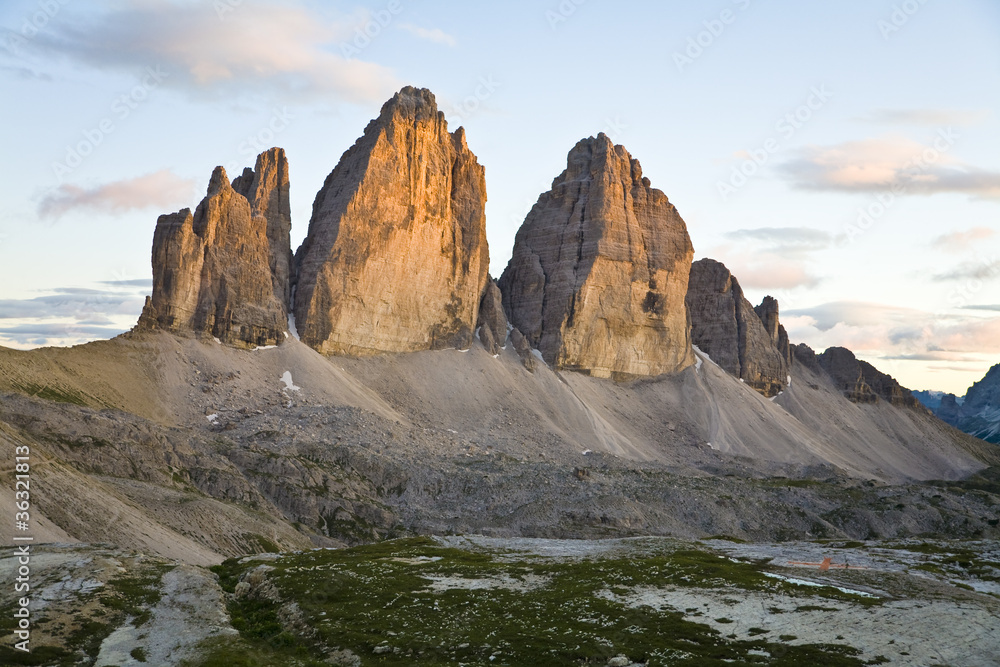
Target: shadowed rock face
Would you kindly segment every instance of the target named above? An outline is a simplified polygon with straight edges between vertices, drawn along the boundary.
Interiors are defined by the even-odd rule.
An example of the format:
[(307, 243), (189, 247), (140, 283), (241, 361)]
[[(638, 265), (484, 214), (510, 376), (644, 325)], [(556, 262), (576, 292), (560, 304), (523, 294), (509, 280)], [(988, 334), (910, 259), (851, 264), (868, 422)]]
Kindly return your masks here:
[(756, 311), (745, 297), (738, 281), (722, 263), (706, 258), (692, 264), (687, 299), (691, 319), (693, 343), (721, 367), (767, 397), (775, 396), (786, 388), (789, 374), (787, 334), (784, 337), (785, 353), (779, 350), (783, 331), (778, 322), (777, 301), (766, 299)]
[(493, 354), (497, 354), (506, 343), (508, 332), (508, 322), (502, 306), (502, 297), (499, 288), (494, 280), (490, 279), (485, 289), (479, 310), (479, 320), (477, 326), (481, 343)]
[(835, 384), (849, 400), (855, 403), (877, 403), (880, 398), (900, 407), (917, 407), (919, 403), (909, 390), (903, 387), (890, 376), (879, 371), (869, 363), (857, 359), (852, 351), (842, 347), (831, 347), (817, 357), (821, 366), (833, 380)]
[(263, 217), (267, 222), (266, 232), (270, 249), (270, 266), (275, 295), (283, 304), (290, 304), (292, 257), (290, 242), (291, 220), (289, 192), (289, 175), (288, 162), (283, 149), (273, 148), (258, 155), (254, 169), (246, 168), (243, 173), (233, 181), (233, 188), (247, 199), (251, 206), (251, 212), (254, 217)]
[(627, 378), (677, 372), (693, 363), (684, 297), (693, 250), (684, 222), (662, 191), (651, 188), (638, 163), (622, 146), (616, 146), (603, 134), (582, 141), (569, 153), (567, 170), (554, 180), (551, 190), (540, 197), (517, 234), (512, 257), (500, 280), (503, 303), (512, 323), (552, 366), (602, 377)]
[(792, 365), (792, 352), (788, 336), (786, 331), (779, 321), (779, 305), (777, 300), (770, 296), (766, 296), (760, 305), (754, 308), (756, 313), (762, 322), (772, 342), (778, 350), (787, 365)]
[(294, 313), (301, 340), (322, 353), (358, 355), (470, 346), (480, 302), (487, 280), (489, 259), (485, 228), (485, 171), (467, 145), (463, 128), (451, 134), (430, 90), (406, 87), (393, 97), (329, 176), (315, 199), (307, 238), (296, 254), (297, 276)]
[[(155, 231), (152, 254), (153, 294), (147, 301), (139, 323), (140, 327), (211, 335), (233, 346), (276, 345), (285, 338), (287, 317), (284, 302), (277, 297), (272, 272), (271, 245), (268, 238), (268, 217), (254, 215), (251, 203), (231, 186), (224, 169), (218, 166), (213, 173), (206, 196), (192, 215), (189, 209), (159, 217)], [(261, 197), (268, 198), (267, 187), (261, 187)], [(288, 244), (286, 230), (284, 244)]]

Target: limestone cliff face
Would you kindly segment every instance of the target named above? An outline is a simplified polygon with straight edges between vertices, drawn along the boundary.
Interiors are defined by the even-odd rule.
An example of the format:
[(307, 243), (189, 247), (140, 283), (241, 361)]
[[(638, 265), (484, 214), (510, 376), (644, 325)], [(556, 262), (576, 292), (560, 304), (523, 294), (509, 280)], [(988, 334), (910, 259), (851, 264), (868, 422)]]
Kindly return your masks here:
[(467, 145), (463, 128), (451, 133), (431, 91), (406, 87), (383, 106), (380, 116), (369, 124), (363, 136), (343, 156), (316, 197), (306, 240), (296, 254), (297, 276), (294, 311), (301, 340), (322, 353), (358, 355), (470, 346), (486, 281), (489, 259), (485, 228), (485, 171)]
[(616, 146), (603, 134), (579, 142), (569, 154), (567, 169), (554, 180), (551, 191), (542, 194), (517, 234), (513, 255), (499, 282), (504, 305), (512, 323), (552, 366), (602, 377), (628, 378), (676, 372), (694, 363), (684, 298), (693, 250), (684, 222), (662, 191), (651, 188), (639, 165), (622, 146)]
[(148, 299), (139, 323), (140, 328), (156, 328), (214, 336), (223, 342), (234, 346), (275, 345), (284, 340), (287, 320), (284, 302), (276, 297), (272, 271), (271, 245), (268, 238), (268, 218), (254, 215), (251, 203), (232, 187), (223, 168), (218, 166), (212, 175), (207, 194), (192, 215), (190, 209), (159, 217), (155, 231), (152, 255), (153, 277), (153, 295)]
[(719, 366), (766, 396), (775, 396), (787, 386), (790, 354), (786, 334), (784, 338), (784, 351), (779, 350), (783, 331), (778, 322), (777, 301), (766, 299), (756, 311), (745, 297), (738, 281), (722, 263), (706, 258), (692, 264), (689, 286), (686, 299), (691, 318), (693, 344), (710, 356)]
[(251, 212), (254, 217), (263, 217), (266, 221), (266, 232), (270, 249), (270, 266), (275, 295), (283, 304), (290, 304), (292, 257), (290, 242), (291, 220), (289, 190), (289, 173), (288, 162), (283, 149), (273, 148), (258, 155), (254, 169), (246, 168), (243, 173), (233, 181), (233, 188), (247, 199), (251, 206)]
[(919, 403), (909, 390), (903, 387), (892, 377), (879, 371), (869, 363), (857, 359), (853, 352), (843, 347), (831, 347), (817, 357), (821, 366), (833, 380), (835, 384), (850, 401), (857, 403), (877, 403), (881, 398), (896, 406), (907, 407), (917, 407)]

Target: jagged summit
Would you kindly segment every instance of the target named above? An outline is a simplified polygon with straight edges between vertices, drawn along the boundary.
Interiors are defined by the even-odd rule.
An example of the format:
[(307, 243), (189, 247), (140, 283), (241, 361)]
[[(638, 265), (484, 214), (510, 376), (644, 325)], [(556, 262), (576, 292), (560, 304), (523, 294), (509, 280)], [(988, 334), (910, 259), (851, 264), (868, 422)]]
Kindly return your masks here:
[(307, 237), (296, 254), (297, 276), (294, 309), (301, 340), (324, 354), (364, 355), (382, 352), (403, 352), (470, 345), (487, 276), (489, 257), (485, 229), (486, 173), (466, 144), (464, 131), (448, 132), (446, 121), (429, 90), (405, 87), (383, 106), (380, 116), (368, 125), (363, 136), (343, 156), (316, 197)]
[(286, 327), (285, 301), (281, 296), (281, 280), (275, 272), (282, 262), (272, 254), (274, 247), (288, 247), (288, 224), (278, 224), (279, 211), (268, 209), (262, 202), (287, 199), (287, 163), (283, 183), (269, 166), (285, 160), (282, 149), (273, 149), (257, 158), (257, 169), (237, 179), (237, 185), (249, 195), (253, 182), (253, 202), (231, 185), (224, 167), (216, 167), (210, 179), (206, 195), (193, 213), (188, 209), (159, 217), (155, 231), (152, 251), (153, 293), (147, 300), (138, 324), (139, 328), (154, 328), (212, 336), (227, 344), (238, 346), (275, 345), (284, 340)]
[(246, 167), (242, 175), (233, 180), (233, 188), (248, 200), (254, 217), (264, 217), (267, 222), (267, 235), (270, 248), (270, 264), (272, 281), (276, 297), (284, 304), (290, 303), (290, 293), (292, 278), (292, 253), (290, 245), (291, 218), (289, 188), (289, 169), (285, 151), (281, 148), (273, 148), (260, 154), (253, 169)]
[(678, 371), (693, 363), (684, 299), (693, 249), (684, 222), (664, 193), (651, 187), (637, 160), (603, 134), (580, 141), (569, 153), (566, 170), (554, 180), (550, 191), (541, 195), (517, 234), (513, 255), (499, 282), (511, 324), (519, 329), (550, 365), (602, 377), (654, 376)]

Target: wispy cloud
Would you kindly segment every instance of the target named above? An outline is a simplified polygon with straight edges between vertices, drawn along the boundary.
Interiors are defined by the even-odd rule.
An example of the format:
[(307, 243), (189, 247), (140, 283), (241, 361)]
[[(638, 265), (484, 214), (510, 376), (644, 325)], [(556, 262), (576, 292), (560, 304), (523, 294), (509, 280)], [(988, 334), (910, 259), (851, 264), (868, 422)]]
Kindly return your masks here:
[(425, 28), (408, 23), (398, 25), (400, 28), (413, 35), (421, 39), (435, 43), (453, 47), (457, 46), (457, 40), (451, 35), (438, 28), (430, 29)]
[(399, 85), (392, 73), (385, 67), (358, 59), (341, 57), (337, 46), (353, 41), (360, 16), (332, 20), (299, 4), (254, 0), (242, 2), (221, 18), (210, 3), (177, 2), (169, 0), (144, 0), (140, 2), (117, 3), (104, 13), (78, 16), (72, 21), (61, 21), (31, 41), (29, 46), (44, 55), (61, 56), (93, 67), (130, 72), (148, 66), (159, 66), (168, 73), (163, 85), (183, 88), (189, 91), (223, 97), (251, 90), (256, 94), (269, 93), (283, 97), (310, 96), (335, 101), (379, 101)]
[(193, 180), (180, 178), (167, 169), (143, 176), (112, 182), (89, 188), (64, 184), (43, 198), (38, 207), (38, 213), (41, 218), (57, 219), (78, 208), (111, 213), (120, 213), (130, 210), (154, 207), (161, 209), (171, 209), (189, 202), (193, 198), (195, 185)]
[(832, 302), (809, 308), (789, 310), (783, 313), (783, 321), (792, 340), (804, 342), (819, 350), (832, 346), (844, 346), (866, 356), (893, 361), (945, 362), (974, 364), (993, 363), (1000, 350), (1000, 317), (966, 316), (934, 313), (867, 302)]
[(996, 230), (986, 227), (977, 227), (962, 231), (957, 231), (939, 236), (931, 241), (932, 247), (952, 253), (964, 253), (973, 250), (977, 244), (997, 236)]
[(867, 122), (890, 125), (898, 125), (902, 124), (929, 127), (964, 126), (976, 125), (988, 119), (991, 111), (985, 110), (938, 109), (879, 109), (861, 119)]
[(946, 272), (932, 275), (932, 280), (939, 282), (964, 281), (986, 281), (995, 279), (1000, 277), (1000, 262), (972, 262), (959, 265)]
[(849, 142), (823, 147), (814, 146), (800, 149), (794, 158), (778, 167), (779, 171), (794, 187), (811, 190), (843, 192), (874, 193), (900, 188), (911, 194), (963, 193), (982, 198), (1000, 198), (1000, 173), (966, 164), (946, 152), (950, 146), (942, 143), (926, 145), (902, 137), (884, 137)]
[(812, 254), (834, 246), (836, 238), (822, 230), (804, 227), (765, 227), (730, 231), (723, 236), (729, 242), (711, 249), (709, 255), (723, 261), (744, 287), (768, 290), (792, 289), (798, 287), (814, 287), (822, 280), (810, 271)]
[(146, 294), (150, 292), (152, 280), (148, 279), (104, 281), (110, 285), (107, 289), (94, 289), (75, 287), (57, 288), (37, 296), (21, 299), (0, 299), (0, 345), (25, 348), (49, 345), (74, 345), (97, 339), (111, 338), (131, 328), (142, 308)]

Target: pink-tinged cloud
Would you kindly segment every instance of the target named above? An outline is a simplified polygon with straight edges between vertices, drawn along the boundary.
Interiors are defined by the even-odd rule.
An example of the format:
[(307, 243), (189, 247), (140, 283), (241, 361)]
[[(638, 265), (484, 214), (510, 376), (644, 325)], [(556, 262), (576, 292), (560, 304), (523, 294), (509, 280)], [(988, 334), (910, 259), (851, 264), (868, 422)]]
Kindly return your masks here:
[(930, 243), (934, 247), (952, 253), (963, 253), (973, 251), (979, 243), (995, 238), (997, 234), (995, 229), (984, 227), (976, 227), (968, 230), (954, 232), (937, 237)]
[(374, 38), (364, 34), (364, 27), (375, 21), (364, 12), (335, 20), (297, 4), (250, 0), (239, 3), (181, 3), (168, 0), (145, 0), (141, 2), (116, 4), (104, 14), (53, 23), (50, 29), (32, 41), (31, 47), (96, 67), (131, 71), (150, 65), (165, 73), (162, 84), (207, 94), (228, 95), (248, 90), (278, 94), (285, 100), (293, 96), (322, 96), (324, 100), (365, 102), (380, 101), (399, 85), (391, 71), (380, 65), (363, 60), (364, 50), (386, 30), (379, 26)]
[(891, 191), (897, 194), (913, 194), (962, 193), (981, 198), (1000, 198), (1000, 173), (965, 164), (953, 154), (954, 146), (961, 134), (949, 129), (943, 130), (926, 144), (895, 136), (848, 142), (826, 147), (813, 146), (799, 150), (797, 156), (779, 167), (779, 171), (797, 188), (826, 191), (871, 193)]
[(72, 211), (80, 209), (114, 214), (151, 207), (163, 210), (171, 210), (190, 203), (195, 193), (195, 182), (190, 179), (182, 179), (167, 169), (134, 178), (117, 181), (90, 188), (84, 188), (68, 184), (62, 185), (40, 202), (38, 209), (39, 218), (57, 219)]

